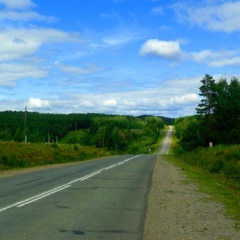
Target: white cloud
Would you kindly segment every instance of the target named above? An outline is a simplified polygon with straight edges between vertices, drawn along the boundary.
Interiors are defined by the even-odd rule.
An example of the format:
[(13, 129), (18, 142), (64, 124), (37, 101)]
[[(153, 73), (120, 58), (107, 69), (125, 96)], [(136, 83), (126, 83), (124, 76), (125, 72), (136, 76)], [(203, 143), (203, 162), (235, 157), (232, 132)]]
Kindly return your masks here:
[(184, 95), (171, 98), (170, 102), (171, 101), (174, 104), (185, 104), (190, 102), (194, 102), (199, 100), (199, 98), (197, 94), (193, 94), (194, 93), (190, 94), (186, 94)]
[(29, 21), (33, 20), (40, 21), (44, 21), (51, 22), (56, 21), (56, 18), (51, 16), (44, 16), (34, 11), (30, 10), (32, 8), (37, 6), (31, 1), (29, 0), (0, 0), (0, 7), (2, 3), (5, 7), (5, 8), (1, 10), (0, 11), (0, 21), (6, 21), (4, 20), (11, 21)]
[(108, 99), (103, 101), (103, 106), (112, 107), (113, 107), (117, 105), (117, 101), (114, 99)]
[[(56, 100), (51, 99), (52, 111), (59, 108), (59, 112), (94, 112), (98, 113), (121, 114), (137, 115), (146, 114), (160, 115), (174, 117), (195, 114), (195, 109), (200, 100), (198, 96), (200, 83), (203, 76), (193, 78), (177, 79), (169, 80), (164, 83), (162, 83), (160, 88), (150, 88), (143, 90), (123, 92), (107, 93), (93, 94), (95, 93), (72, 93), (70, 92)], [(76, 107), (76, 102), (79, 105)]]
[(0, 53), (0, 61), (6, 61), (15, 60), (32, 54), (38, 51), (41, 46), (45, 44), (56, 42), (62, 42), (77, 41), (77, 36), (73, 35), (75, 34), (68, 33), (58, 30), (47, 28), (42, 28), (38, 29), (12, 29), (4, 30), (0, 31), (0, 40), (1, 44)]
[(240, 65), (240, 56), (236, 57), (234, 57), (230, 59), (219, 59), (211, 62), (209, 65), (213, 67), (220, 67), (229, 66)]
[(198, 7), (198, 5), (189, 6), (189, 4), (183, 3), (179, 3), (175, 5), (175, 9), (180, 19), (188, 21), (192, 25), (194, 24), (213, 31), (219, 31), (231, 33), (232, 32), (240, 31), (240, 16), (239, 12), (240, 6), (240, 1), (228, 1), (221, 4), (210, 4), (206, 6), (202, 7)]
[(93, 103), (89, 100), (84, 100), (82, 103), (83, 106), (88, 107), (94, 107), (94, 103)]
[(181, 50), (178, 42), (176, 41), (161, 41), (157, 39), (149, 39), (151, 40), (147, 40), (143, 45), (140, 50), (140, 54), (143, 56), (150, 55), (155, 55), (162, 58), (169, 59), (178, 59), (181, 55)]
[(57, 64), (56, 67), (61, 71), (72, 74), (72, 75), (76, 75), (89, 74), (102, 71), (102, 68), (99, 67), (94, 64), (86, 64), (88, 65), (84, 68), (76, 66), (69, 66), (61, 64)]
[(32, 11), (20, 12), (9, 10), (3, 10), (5, 11), (0, 11), (0, 19), (1, 21), (5, 20), (16, 21), (29, 21), (34, 20), (41, 21), (52, 22), (56, 21), (56, 18), (49, 16), (45, 16), (41, 15), (36, 12)]
[(2, 4), (7, 8), (11, 9), (15, 9), (20, 10), (27, 9), (37, 6), (30, 0), (0, 0), (0, 5)]
[[(140, 50), (140, 54), (143, 56), (150, 55), (154, 55), (160, 58), (171, 60), (177, 60), (181, 61), (188, 60), (211, 67), (217, 68), (227, 66), (231, 66), (240, 65), (240, 58), (238, 50), (224, 50), (214, 51), (209, 49), (196, 52), (188, 52), (180, 50), (179, 42), (173, 41), (162, 41), (155, 39), (150, 39), (144, 43)], [(170, 66), (175, 66), (174, 64)]]
[(16, 85), (16, 81), (20, 79), (27, 78), (34, 78), (36, 79), (45, 77), (48, 75), (48, 71), (45, 69), (39, 68), (38, 66), (27, 64), (22, 64), (6, 63), (2, 63), (4, 64), (0, 64), (0, 86), (7, 86), (12, 87)]
[(190, 53), (189, 56), (194, 62), (205, 64), (212, 67), (220, 67), (229, 66), (240, 65), (240, 56), (238, 55), (238, 51), (218, 51), (206, 50), (202, 50), (204, 51)]
[(112, 93), (84, 93), (67, 91), (61, 94), (54, 92), (49, 94), (49, 97), (32, 97), (26, 100), (20, 100), (16, 101), (13, 99), (6, 101), (3, 95), (3, 99), (1, 102), (0, 110), (22, 110), (23, 106), (27, 106), (29, 110), (41, 109), (41, 112), (49, 112), (50, 110), (54, 113), (77, 113), (81, 112), (86, 113), (91, 112), (98, 113), (136, 115), (149, 114), (161, 116), (176, 117), (196, 114), (195, 113), (195, 109), (200, 100), (198, 97), (200, 82), (200, 80), (204, 77), (202, 76), (192, 78), (174, 79), (163, 82), (159, 88), (146, 88), (142, 90), (122, 92), (120, 91)]
[(48, 100), (44, 100), (37, 98), (30, 98), (28, 101), (27, 106), (31, 109), (47, 108), (51, 108), (51, 106)]

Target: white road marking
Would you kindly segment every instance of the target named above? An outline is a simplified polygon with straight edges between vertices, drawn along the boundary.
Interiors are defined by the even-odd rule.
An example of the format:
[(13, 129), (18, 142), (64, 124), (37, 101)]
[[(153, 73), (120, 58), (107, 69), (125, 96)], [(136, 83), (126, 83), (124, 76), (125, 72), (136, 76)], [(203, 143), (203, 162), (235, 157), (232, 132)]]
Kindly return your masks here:
[(24, 202), (24, 203), (21, 204), (16, 206), (17, 207), (22, 207), (26, 205), (36, 201), (40, 199), (44, 198), (50, 195), (63, 190), (71, 186), (72, 185), (65, 185), (67, 186), (62, 186), (62, 187), (55, 190), (52, 190), (48, 192), (50, 193), (41, 194), (37, 196), (36, 196), (29, 200)]
[(39, 199), (49, 195), (55, 192), (62, 190), (62, 189), (70, 186), (66, 185), (63, 185), (61, 186), (60, 186), (48, 191), (37, 195), (26, 199), (21, 201), (20, 201), (8, 206), (1, 209), (0, 208), (0, 212), (1, 212), (8, 209), (13, 207), (17, 207), (18, 205), (20, 206), (26, 202), (28, 202), (34, 200), (36, 198), (38, 198)]
[(0, 212), (2, 212), (11, 208), (16, 207), (22, 207), (29, 204), (39, 200), (55, 193), (63, 190), (71, 186), (71, 184), (72, 184), (78, 181), (83, 181), (92, 177), (102, 172), (102, 171), (106, 171), (115, 167), (119, 165), (121, 165), (131, 160), (140, 156), (142, 155), (136, 155), (123, 161), (109, 166), (101, 169), (99, 170), (82, 177), (74, 180), (70, 182), (57, 187), (47, 191), (31, 197), (21, 201), (15, 203), (7, 206), (3, 208), (0, 208)]

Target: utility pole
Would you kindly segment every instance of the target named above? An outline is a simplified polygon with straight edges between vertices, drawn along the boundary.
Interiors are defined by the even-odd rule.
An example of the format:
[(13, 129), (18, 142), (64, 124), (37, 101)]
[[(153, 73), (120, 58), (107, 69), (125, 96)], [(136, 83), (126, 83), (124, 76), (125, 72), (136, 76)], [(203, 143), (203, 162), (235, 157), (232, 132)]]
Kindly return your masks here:
[(27, 141), (26, 128), (26, 120), (27, 110), (27, 106), (25, 106), (25, 114), (24, 127), (24, 140), (25, 144)]

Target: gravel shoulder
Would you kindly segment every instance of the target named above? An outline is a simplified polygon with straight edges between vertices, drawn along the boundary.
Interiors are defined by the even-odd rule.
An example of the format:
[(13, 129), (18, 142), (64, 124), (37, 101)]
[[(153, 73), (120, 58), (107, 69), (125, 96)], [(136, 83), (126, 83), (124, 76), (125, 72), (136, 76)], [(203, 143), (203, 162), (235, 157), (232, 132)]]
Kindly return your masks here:
[(158, 159), (154, 167), (152, 179), (152, 186), (148, 198), (148, 207), (144, 232), (144, 240), (188, 240), (192, 239), (221, 240), (240, 240), (240, 231), (234, 227), (236, 223), (231, 217), (226, 215), (224, 206), (220, 203), (216, 202), (207, 194), (199, 192), (196, 184), (194, 183), (186, 176), (181, 168), (174, 165), (164, 159), (164, 155), (158, 155)]

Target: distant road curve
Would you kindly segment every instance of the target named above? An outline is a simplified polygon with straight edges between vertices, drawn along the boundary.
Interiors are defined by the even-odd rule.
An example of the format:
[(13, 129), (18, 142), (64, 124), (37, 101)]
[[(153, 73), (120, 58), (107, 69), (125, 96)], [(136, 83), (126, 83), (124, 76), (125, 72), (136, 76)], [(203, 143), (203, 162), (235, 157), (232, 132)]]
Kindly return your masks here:
[(171, 144), (173, 132), (173, 126), (169, 126), (169, 130), (167, 132), (165, 137), (164, 138), (163, 142), (161, 144), (159, 150), (155, 153), (158, 154), (168, 154)]

